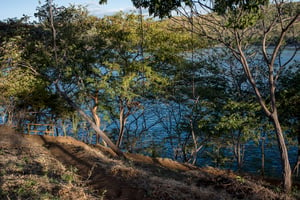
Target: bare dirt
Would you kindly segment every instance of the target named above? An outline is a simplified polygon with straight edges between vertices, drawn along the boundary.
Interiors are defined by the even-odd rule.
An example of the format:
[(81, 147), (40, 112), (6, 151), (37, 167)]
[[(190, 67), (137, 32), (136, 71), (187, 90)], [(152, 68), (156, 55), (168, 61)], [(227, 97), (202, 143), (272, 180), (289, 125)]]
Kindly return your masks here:
[(182, 164), (169, 159), (159, 158), (152, 158), (141, 155), (126, 153), (126, 159), (118, 159), (114, 153), (108, 148), (98, 145), (91, 146), (70, 137), (59, 137), (18, 134), (12, 127), (0, 126), (0, 133), (0, 199), (112, 199), (144, 200), (157, 199), (211, 199), (296, 199), (292, 197), (277, 193), (263, 186), (268, 184), (262, 182), (252, 181), (245, 177), (238, 176), (230, 171), (219, 170), (211, 167), (199, 168), (186, 164)]

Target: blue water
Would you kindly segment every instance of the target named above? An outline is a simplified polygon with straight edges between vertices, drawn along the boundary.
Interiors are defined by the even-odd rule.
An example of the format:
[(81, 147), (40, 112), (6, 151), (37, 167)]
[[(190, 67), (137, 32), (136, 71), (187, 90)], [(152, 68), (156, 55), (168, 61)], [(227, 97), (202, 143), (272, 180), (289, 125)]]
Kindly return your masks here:
[[(123, 144), (124, 150), (136, 153), (140, 153), (151, 156), (159, 156), (174, 159), (174, 152), (179, 143), (178, 138), (171, 138), (178, 135), (185, 139), (185, 134), (176, 129), (176, 124), (184, 116), (177, 113), (175, 109), (184, 109), (175, 104), (166, 105), (155, 102), (148, 105), (148, 109), (143, 110), (146, 116), (139, 118), (136, 122), (134, 117), (131, 117), (128, 121), (126, 128), (126, 133), (124, 137)], [(265, 174), (268, 176), (272, 176), (281, 177), (281, 164), (278, 147), (277, 147), (275, 139), (270, 139), (269, 143), (266, 139), (265, 146)], [(258, 174), (261, 172), (261, 143), (258, 144), (252, 141), (248, 141), (245, 146), (244, 164), (242, 170), (243, 171)], [(96, 137), (86, 123), (81, 122), (77, 134), (76, 139), (89, 143), (96, 144)], [(211, 158), (206, 154), (212, 150), (210, 147), (206, 147), (202, 152), (198, 154), (197, 165), (200, 166), (215, 166), (215, 164)], [(223, 168), (236, 170), (237, 168), (235, 160), (234, 160), (231, 148), (223, 148), (224, 154), (229, 160), (219, 167)], [(65, 127), (66, 133), (64, 133), (60, 120), (56, 125), (55, 131), (55, 135), (63, 136), (66, 135), (74, 137), (72, 130), (72, 126), (70, 121), (66, 121)], [(105, 129), (110, 138), (111, 138), (115, 141), (118, 134), (112, 134), (113, 130), (117, 129), (115, 123), (102, 122), (102, 129)], [(293, 145), (288, 145), (291, 167), (295, 163), (297, 156), (297, 146)], [(130, 146), (134, 137), (138, 138), (134, 146)], [(181, 155), (179, 152), (178, 161), (181, 161)], [(0, 118), (0, 124), (2, 124), (2, 118)], [(140, 115), (140, 113), (136, 113), (136, 115)], [(130, 137), (126, 135), (130, 133)], [(127, 140), (128, 138), (132, 140)]]

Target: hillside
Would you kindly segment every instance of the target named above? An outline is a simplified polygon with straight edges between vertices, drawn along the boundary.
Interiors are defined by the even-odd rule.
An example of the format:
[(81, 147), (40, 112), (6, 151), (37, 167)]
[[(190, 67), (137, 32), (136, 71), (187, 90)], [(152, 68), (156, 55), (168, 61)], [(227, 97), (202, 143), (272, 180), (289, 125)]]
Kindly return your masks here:
[(252, 182), (249, 178), (239, 176), (230, 171), (224, 171), (209, 167), (199, 168), (178, 163), (169, 159), (155, 158), (132, 154), (126, 154), (127, 159), (119, 160), (106, 148), (99, 146), (90, 146), (69, 137), (61, 137), (26, 135), (18, 133), (9, 127), (0, 126), (0, 199), (127, 199), (131, 200), (170, 199), (207, 199), (211, 200), (230, 199), (297, 199), (278, 194), (266, 187), (272, 187), (261, 181)]

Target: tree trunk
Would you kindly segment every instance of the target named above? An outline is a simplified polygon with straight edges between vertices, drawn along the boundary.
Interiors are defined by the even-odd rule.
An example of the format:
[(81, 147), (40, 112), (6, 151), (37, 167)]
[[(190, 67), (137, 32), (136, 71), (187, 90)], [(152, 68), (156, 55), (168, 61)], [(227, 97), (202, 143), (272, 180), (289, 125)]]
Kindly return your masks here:
[(190, 120), (190, 124), (192, 136), (193, 141), (194, 145), (194, 149), (192, 151), (192, 155), (190, 155), (194, 158), (193, 159), (192, 163), (194, 166), (197, 160), (197, 151), (198, 147), (197, 140), (193, 126), (193, 120)]
[[(233, 137), (234, 151), (236, 159), (237, 165), (237, 170), (240, 171), (242, 167), (242, 161), (243, 163), (242, 154), (242, 145), (240, 141), (240, 138), (242, 133), (239, 129), (238, 132), (237, 138), (236, 140), (234, 136)], [(233, 134), (234, 135), (234, 131)]]
[(265, 170), (265, 146), (264, 148), (265, 144), (265, 139), (263, 136), (261, 146), (261, 174), (263, 178), (265, 174), (264, 168)]
[[(100, 122), (100, 119), (98, 115), (97, 114), (97, 105), (95, 105), (91, 110), (91, 111), (93, 118), (94, 122), (99, 129), (100, 129), (100, 124), (101, 126)], [(96, 134), (96, 144), (99, 144), (100, 137), (99, 134)]]
[[(282, 176), (283, 178), (283, 183), (284, 191), (288, 193), (291, 191), (292, 184), (291, 169), (288, 157), (288, 154), (286, 145), (281, 127), (278, 117), (277, 109), (276, 104), (275, 92), (276, 86), (274, 78), (274, 68), (273, 70), (275, 56), (276, 52), (273, 52), (273, 58), (272, 63), (268, 64), (269, 72), (269, 84), (271, 104), (271, 112), (265, 103), (261, 94), (252, 75), (246, 58), (241, 46), (237, 32), (236, 32), (236, 43), (238, 47), (239, 56), (237, 55), (243, 67), (245, 73), (249, 82), (250, 82), (255, 93), (258, 101), (263, 110), (267, 117), (269, 117), (272, 121), (275, 129), (282, 164), (283, 172)], [(277, 50), (279, 48), (277, 45)]]
[(280, 123), (278, 119), (277, 111), (275, 110), (272, 115), (271, 118), (273, 122), (276, 132), (277, 139), (278, 141), (278, 145), (280, 153), (283, 171), (282, 178), (283, 176), (283, 184), (285, 192), (290, 192), (292, 187), (292, 176), (291, 169), (288, 157), (288, 153), (286, 145), (283, 134)]
[(114, 144), (107, 136), (104, 132), (100, 130), (100, 129), (90, 118), (90, 117), (79, 108), (77, 107), (76, 109), (79, 113), (92, 127), (96, 132), (110, 147), (117, 155), (124, 157), (124, 155), (122, 151), (115, 145)]
[(126, 120), (125, 113), (124, 115), (125, 109), (123, 105), (122, 106), (122, 101), (120, 101), (120, 113), (119, 117), (120, 123), (120, 127), (118, 139), (116, 145), (119, 149), (120, 148), (124, 134), (125, 128), (125, 124)]
[(297, 133), (298, 147), (297, 145), (298, 151), (297, 159), (295, 165), (293, 169), (293, 173), (296, 174), (297, 178), (299, 174), (300, 158), (300, 130), (298, 130)]
[(117, 155), (125, 158), (125, 156), (121, 150), (112, 142), (104, 132), (100, 130), (100, 129), (86, 113), (69, 98), (59, 87), (58, 83), (56, 81), (55, 85), (58, 92), (67, 102), (67, 103), (79, 113), (91, 126), (95, 131), (110, 147)]
[(6, 122), (9, 126), (13, 125), (13, 112), (8, 112), (7, 117), (7, 121)]
[(120, 127), (119, 136), (117, 141), (116, 146), (120, 148), (124, 134), (125, 127), (125, 123), (124, 119), (125, 121), (123, 114), (120, 113)]
[[(94, 104), (94, 105), (92, 109), (91, 110), (91, 114), (92, 112), (93, 119), (97, 127), (98, 125), (99, 129), (100, 129), (101, 124), (101, 120), (97, 113), (98, 111), (97, 112), (98, 108), (98, 94), (97, 92), (94, 98), (93, 96)], [(99, 134), (96, 134), (96, 142), (98, 145), (101, 138)], [(103, 139), (102, 141), (104, 146), (107, 146), (107, 144)]]
[(236, 149), (237, 147), (237, 153), (236, 151), (237, 155), (236, 154), (237, 157), (237, 163), (238, 171), (240, 171), (242, 167), (242, 163), (241, 148), (241, 144), (239, 142), (235, 145), (237, 145)]
[[(122, 157), (125, 158), (125, 156), (121, 150), (110, 140), (104, 132), (100, 130), (100, 129), (86, 113), (75, 103), (70, 99), (66, 93), (62, 91), (58, 83), (59, 79), (57, 79), (57, 80), (53, 82), (58, 93), (63, 99), (65, 99), (68, 104), (73, 108), (90, 124), (95, 131), (110, 147), (117, 155)], [(50, 23), (52, 32), (53, 42), (53, 48), (55, 56), (55, 64), (57, 68), (58, 66), (58, 59), (56, 41), (56, 30), (54, 24), (53, 12), (52, 7), (52, 0), (50, 0), (49, 2), (48, 0), (50, 19)]]

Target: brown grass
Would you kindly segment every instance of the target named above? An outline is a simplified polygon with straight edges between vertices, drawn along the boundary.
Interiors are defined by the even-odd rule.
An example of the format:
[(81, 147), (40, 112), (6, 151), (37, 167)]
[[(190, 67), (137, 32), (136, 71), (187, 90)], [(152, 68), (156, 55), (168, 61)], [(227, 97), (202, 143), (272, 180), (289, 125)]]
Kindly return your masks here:
[(0, 127), (0, 179), (0, 199), (134, 199), (138, 200), (145, 199), (176, 199), (180, 200), (205, 199), (211, 200), (218, 199), (293, 199), (292, 197), (275, 192), (263, 186), (262, 182), (258, 183), (245, 177), (239, 176), (232, 172), (209, 167), (200, 168), (163, 158), (152, 158), (141, 155), (126, 153), (127, 160), (118, 160), (110, 149), (100, 146), (89, 146), (72, 138), (66, 137), (36, 136), (24, 136), (13, 131), (8, 127)]

